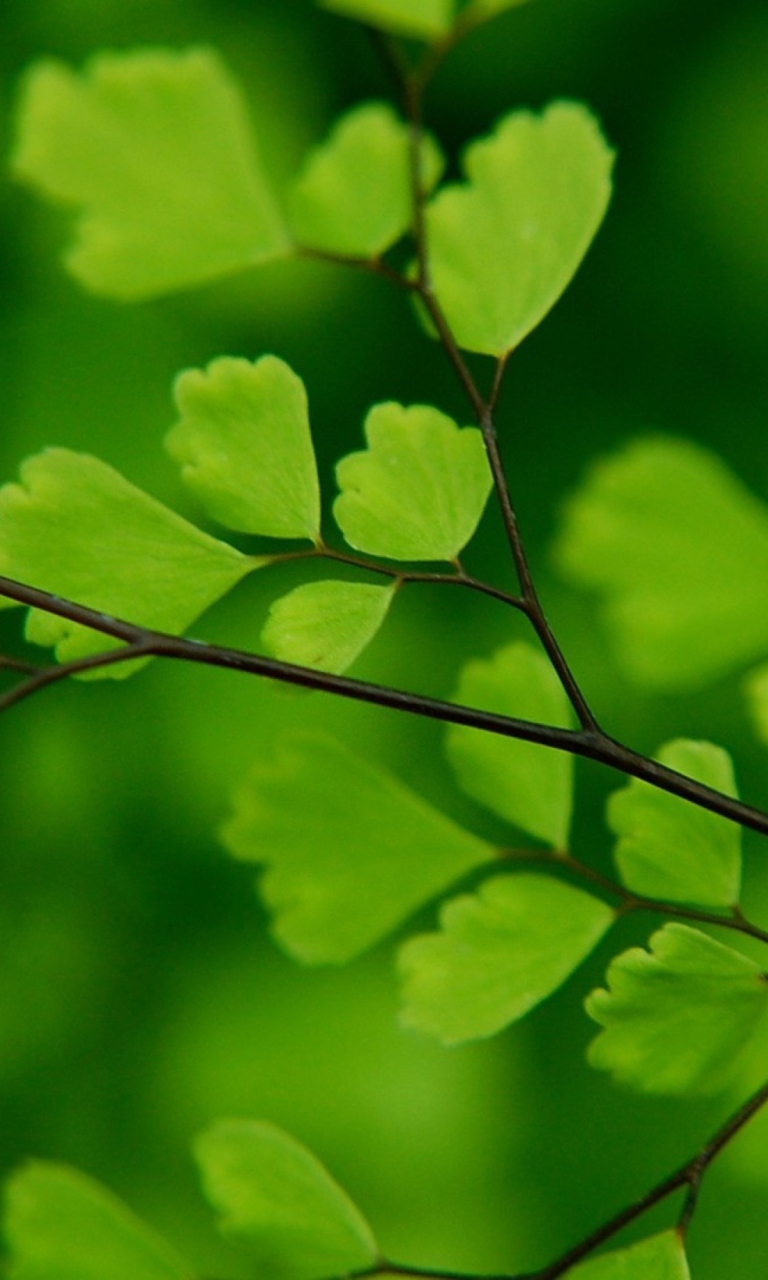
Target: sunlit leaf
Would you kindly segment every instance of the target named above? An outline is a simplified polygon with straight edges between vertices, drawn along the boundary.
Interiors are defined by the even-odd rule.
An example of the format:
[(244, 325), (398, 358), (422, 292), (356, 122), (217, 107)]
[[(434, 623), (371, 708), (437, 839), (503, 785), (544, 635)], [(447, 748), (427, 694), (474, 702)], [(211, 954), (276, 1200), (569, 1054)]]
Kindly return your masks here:
[(756, 733), (762, 742), (768, 744), (768, 665), (763, 665), (751, 672), (745, 684), (745, 690)]
[(528, 2), (528, 0), (471, 0), (464, 10), (464, 17), (487, 19)]
[(451, 418), (428, 406), (404, 407), (393, 402), (373, 406), (364, 424), (368, 450), (344, 457), (337, 466), (337, 477), (342, 492), (334, 505), (334, 515), (349, 545), (368, 553), (399, 560), (453, 560), (473, 535), (481, 516), (492, 482), (480, 432), (475, 428), (459, 429)]
[(295, 1139), (269, 1122), (223, 1119), (199, 1136), (194, 1146), (207, 1197), (220, 1214), (222, 1231), (246, 1247), (259, 1275), (274, 1280), (311, 1280), (330, 1275), (344, 1275), (371, 1265), (377, 1257), (377, 1248), (369, 1226), (356, 1207), (315, 1156)]
[(611, 1072), (617, 1081), (644, 1092), (666, 1094), (711, 1093), (723, 1087), (738, 1064), (736, 1058), (752, 1034), (766, 1005), (768, 982), (759, 967), (745, 956), (688, 926), (675, 921), (651, 936), (650, 951), (634, 947), (613, 960), (607, 972), (608, 989), (596, 989), (588, 998), (585, 1006), (590, 1016), (605, 1028), (590, 1045), (587, 1058), (594, 1067)]
[[(445, 747), (460, 786), (475, 799), (504, 818), (556, 848), (565, 848), (571, 816), (573, 784), (573, 761), (570, 754), (461, 726), (449, 727)], [(498, 651), (491, 659), (471, 661), (464, 667), (453, 702), (555, 726), (567, 726), (570, 716), (565, 694), (547, 658), (525, 642), (517, 642)]]
[[(0, 488), (0, 571), (7, 576), (151, 629), (178, 633), (260, 563), (202, 532), (129, 482), (103, 462), (91, 456), (56, 447), (26, 460), (21, 468), (21, 482)], [(55, 646), (58, 658), (63, 662), (114, 647), (117, 643), (96, 632), (47, 613), (33, 609), (27, 623), (27, 637), (35, 644)], [(137, 664), (117, 664), (100, 674), (125, 675)]]
[[(328, 140), (310, 154), (291, 194), (289, 209), (292, 232), (299, 243), (325, 252), (372, 258), (379, 256), (408, 230), (413, 220), (413, 201), (410, 168), (409, 128), (388, 104), (373, 102), (356, 107), (337, 122)], [(443, 159), (432, 137), (425, 136), (420, 163), (421, 184), (427, 192), (437, 183), (443, 168)]]
[(579, 1264), (567, 1272), (567, 1280), (690, 1280), (690, 1273), (681, 1236), (676, 1230), (670, 1230), (635, 1243), (626, 1248), (609, 1252)]
[(316, 463), (310, 430), (306, 394), (303, 382), (285, 362), (269, 354), (255, 362), (226, 356), (212, 361), (205, 370), (188, 369), (177, 377), (174, 392), (180, 419), (165, 439), (169, 453), (182, 467), (182, 477), (202, 501), (207, 511), (224, 526), (240, 531), (274, 537), (318, 539), (320, 524), (320, 497)]
[(403, 919), (472, 868), (495, 857), (492, 847), (460, 828), (395, 779), (328, 736), (301, 733), (281, 740), (271, 763), (257, 765), (234, 799), (234, 813), (222, 833), (227, 850), (240, 860), (265, 864), (260, 893), (275, 916), (274, 935), (287, 952), (305, 963), (339, 963), (356, 956), (395, 928)]
[[(741, 876), (741, 829), (737, 824), (639, 780), (631, 779), (628, 786), (610, 796), (607, 813), (610, 829), (620, 837), (614, 854), (625, 886), (646, 897), (708, 905), (732, 906), (738, 902)], [(678, 740), (666, 744), (655, 757), (660, 763), (732, 797), (737, 795), (731, 758), (723, 749), (706, 742)]]
[(188, 50), (144, 49), (95, 55), (81, 76), (55, 60), (37, 62), (28, 75), (20, 109), (18, 142), (11, 161), (16, 174), (48, 197), (79, 209), (76, 239), (65, 260), (72, 273), (91, 291), (118, 299), (147, 298), (213, 279), (288, 252), (288, 239), (261, 170), (241, 94), (230, 73), (213, 51), (202, 48)]
[(8, 1274), (11, 1280), (192, 1280), (194, 1273), (170, 1245), (132, 1214), (123, 1203), (91, 1178), (65, 1165), (34, 1161), (11, 1176), (5, 1187), (4, 1231), (11, 1257)]
[(451, 1043), (492, 1035), (522, 1016), (560, 986), (597, 943), (614, 920), (614, 911), (597, 899), (550, 876), (518, 873), (488, 879), (475, 894), (452, 899), (440, 912), (440, 932), (417, 937), (405, 943), (400, 949), (400, 969), (403, 979), (403, 1023)]
[(273, 603), (262, 633), (262, 640), (268, 652), (280, 660), (339, 674), (346, 670), (376, 635), (386, 616), (394, 594), (394, 587), (334, 581), (321, 581), (302, 585)]
[(439, 38), (450, 30), (454, 19), (455, 0), (318, 0), (321, 7), (355, 19), (388, 32), (429, 41)]
[(498, 357), (515, 348), (555, 304), (577, 270), (604, 216), (610, 195), (611, 153), (588, 109), (576, 103), (560, 102), (550, 105), (541, 116), (519, 111), (504, 118), (491, 136), (474, 143), (465, 152), (464, 165), (468, 182), (442, 189), (427, 208), (432, 281), (441, 306), (460, 347)]
[(618, 655), (628, 674), (638, 683), (663, 690), (694, 689), (724, 675), (768, 650), (768, 511), (714, 454), (689, 441), (660, 438), (638, 439), (618, 453), (595, 464), (567, 506), (554, 555), (561, 573), (575, 585), (597, 589), (604, 598), (606, 619)]

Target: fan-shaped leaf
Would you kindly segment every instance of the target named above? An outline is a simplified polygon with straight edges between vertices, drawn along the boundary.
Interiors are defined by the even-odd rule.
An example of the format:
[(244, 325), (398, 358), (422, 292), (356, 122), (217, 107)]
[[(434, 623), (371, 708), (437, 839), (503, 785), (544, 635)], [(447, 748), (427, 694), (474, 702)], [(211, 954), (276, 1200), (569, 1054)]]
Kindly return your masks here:
[(18, 142), (13, 157), (14, 172), (52, 199), (77, 207), (81, 211), (75, 245), (66, 255), (66, 265), (83, 285), (95, 292), (118, 299), (147, 298), (212, 279), (284, 254), (289, 250), (288, 239), (261, 170), (241, 95), (228, 70), (213, 51), (202, 48), (184, 51), (153, 49), (97, 54), (81, 76), (55, 60), (37, 63), (29, 73), (20, 110)]
[(187, 370), (178, 376), (173, 393), (181, 418), (165, 438), (168, 451), (182, 467), (182, 477), (202, 501), (207, 511), (227, 528), (274, 537), (318, 539), (320, 524), (320, 494), (304, 384), (285, 362), (269, 354), (254, 362), (225, 356), (212, 361), (205, 370)]
[(628, 674), (641, 685), (666, 690), (695, 689), (768, 650), (768, 509), (738, 481), (719, 458), (699, 446), (683, 440), (650, 438), (637, 440), (618, 453), (597, 463), (567, 506), (555, 551), (558, 568), (567, 579), (579, 586), (598, 589), (603, 595), (607, 622), (620, 659)]
[[(207, 535), (127, 481), (109, 466), (94, 457), (56, 448), (27, 459), (21, 467), (21, 484), (9, 484), (0, 489), (0, 565), (4, 574), (85, 605), (151, 629), (179, 633), (245, 575), (262, 563)], [(33, 609), (28, 618), (27, 635), (34, 644), (55, 645), (58, 658), (64, 662), (116, 646), (118, 642), (62, 618)], [(109, 667), (100, 674), (126, 675), (137, 663)]]
[[(337, 122), (328, 140), (310, 153), (291, 194), (289, 209), (292, 232), (299, 243), (331, 253), (377, 258), (406, 232), (413, 222), (413, 202), (410, 166), (408, 127), (388, 104), (375, 102), (356, 107)], [(420, 175), (424, 190), (431, 190), (442, 174), (443, 160), (435, 141), (427, 134), (423, 143)]]
[(264, 1121), (222, 1120), (200, 1135), (194, 1145), (207, 1197), (221, 1215), (221, 1231), (246, 1246), (257, 1267), (257, 1274), (276, 1280), (311, 1280), (330, 1275), (345, 1275), (373, 1264), (378, 1250), (369, 1226), (357, 1208), (312, 1153), (282, 1130)]
[(504, 117), (491, 137), (473, 143), (464, 155), (468, 182), (441, 190), (427, 208), (432, 280), (438, 299), (460, 347), (500, 357), (518, 345), (555, 304), (577, 270), (601, 222), (609, 200), (612, 156), (592, 115), (580, 104), (561, 102), (550, 105), (541, 117), (523, 111)]
[(430, 406), (404, 407), (394, 402), (373, 406), (364, 425), (369, 449), (343, 458), (337, 466), (337, 476), (342, 492), (334, 504), (334, 514), (348, 543), (361, 551), (398, 560), (453, 560), (475, 532), (492, 483), (480, 432), (474, 428), (459, 429), (450, 418)]
[(386, 31), (427, 41), (435, 40), (449, 31), (453, 23), (455, 0), (319, 0), (321, 7), (352, 18)]
[(690, 1274), (680, 1233), (673, 1229), (635, 1243), (626, 1248), (609, 1252), (579, 1264), (567, 1272), (567, 1280), (690, 1280)]
[(14, 1174), (6, 1184), (4, 1227), (11, 1258), (9, 1273), (13, 1280), (193, 1280), (193, 1271), (166, 1242), (132, 1214), (124, 1204), (94, 1180), (65, 1165), (34, 1161)]
[(300, 586), (274, 602), (262, 633), (262, 640), (269, 653), (281, 660), (338, 674), (346, 670), (375, 636), (386, 616), (394, 594), (394, 587), (332, 581), (321, 581)]
[(613, 960), (607, 972), (608, 989), (593, 990), (586, 1002), (587, 1013), (605, 1028), (590, 1045), (587, 1058), (594, 1067), (611, 1072), (618, 1081), (644, 1092), (665, 1094), (710, 1093), (724, 1086), (736, 1066), (735, 1058), (751, 1036), (767, 1002), (768, 982), (759, 967), (740, 953), (681, 923), (670, 923), (650, 938), (650, 951), (634, 947)]
[(351, 959), (391, 931), (407, 916), (468, 871), (496, 856), (492, 847), (463, 830), (385, 772), (323, 735), (299, 734), (280, 741), (273, 763), (257, 766), (235, 798), (234, 813), (222, 834), (228, 851), (241, 860), (266, 864), (260, 892), (275, 916), (274, 933), (283, 948), (304, 963), (337, 963)]
[(601, 938), (614, 919), (613, 910), (595, 898), (549, 876), (519, 873), (492, 878), (483, 884), (477, 894), (452, 899), (440, 911), (440, 932), (416, 937), (401, 946), (399, 963), (403, 981), (403, 1024), (434, 1035), (449, 1044), (492, 1035), (519, 1018), (559, 987)]
[[(608, 822), (612, 831), (620, 837), (615, 853), (622, 880), (634, 892), (649, 897), (708, 905), (732, 906), (739, 901), (741, 869), (741, 831), (737, 824), (633, 778), (625, 788), (611, 795), (608, 805)], [(737, 796), (731, 758), (723, 749), (706, 742), (678, 740), (666, 744), (655, 756), (661, 763), (731, 796)]]
[[(447, 733), (446, 750), (460, 786), (476, 800), (504, 818), (556, 848), (565, 848), (572, 806), (573, 778), (573, 757), (546, 748), (460, 726), (451, 726)], [(464, 667), (454, 702), (551, 725), (567, 725), (570, 716), (567, 700), (551, 666), (543, 655), (524, 642), (517, 642), (497, 652), (491, 659), (471, 661)]]

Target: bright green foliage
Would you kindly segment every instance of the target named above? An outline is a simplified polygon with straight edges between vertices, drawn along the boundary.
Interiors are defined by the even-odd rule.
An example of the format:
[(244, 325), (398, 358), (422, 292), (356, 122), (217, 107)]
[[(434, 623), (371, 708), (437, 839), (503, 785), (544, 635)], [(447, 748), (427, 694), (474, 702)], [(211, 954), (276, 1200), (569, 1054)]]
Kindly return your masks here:
[(486, 19), (528, 2), (526, 0), (472, 0), (467, 6), (465, 12), (473, 18), (477, 16)]
[(182, 476), (213, 517), (229, 529), (281, 538), (307, 538), (316, 542), (320, 529), (320, 494), (304, 384), (285, 362), (269, 354), (252, 363), (245, 359), (222, 357), (211, 362), (205, 370), (186, 370), (177, 377), (173, 393), (181, 418), (165, 439), (169, 453), (182, 467)]
[(629, 675), (641, 685), (666, 690), (698, 688), (768, 650), (768, 511), (714, 454), (688, 441), (659, 438), (639, 439), (618, 453), (594, 465), (584, 483), (567, 506), (555, 553), (560, 572), (576, 585), (597, 589), (604, 595), (606, 618), (619, 656)]
[(255, 1274), (268, 1280), (316, 1280), (320, 1277), (345, 1274), (371, 1265), (377, 1257), (377, 1245), (363, 1216), (318, 1160), (299, 1142), (272, 1124), (245, 1120), (222, 1120), (198, 1137), (195, 1148), (207, 1197), (221, 1215), (221, 1231), (246, 1246), (256, 1268)]
[[(378, 257), (407, 231), (413, 221), (413, 206), (408, 127), (388, 104), (375, 102), (358, 106), (339, 119), (327, 141), (310, 154), (291, 194), (289, 210), (292, 233), (300, 244), (332, 253), (371, 258)], [(432, 137), (424, 137), (421, 159), (421, 176), (425, 190), (429, 190), (438, 182), (445, 162)]]
[(68, 1166), (45, 1162), (32, 1162), (13, 1175), (6, 1184), (4, 1228), (11, 1259), (8, 1274), (11, 1280), (192, 1280), (194, 1273), (167, 1243), (131, 1213), (124, 1204), (95, 1181)]
[(427, 209), (432, 279), (439, 301), (460, 347), (498, 357), (514, 349), (555, 304), (577, 270), (603, 218), (610, 195), (611, 153), (588, 109), (576, 103), (554, 102), (540, 117), (524, 111), (505, 116), (491, 136), (471, 144), (464, 156), (468, 183), (449, 187), (438, 193)]
[(768, 665), (764, 665), (751, 672), (746, 684), (746, 692), (754, 724), (758, 735), (764, 743), (768, 743)]
[(14, 172), (49, 197), (80, 209), (76, 243), (66, 256), (66, 264), (81, 283), (94, 292), (118, 299), (143, 299), (209, 280), (289, 252), (289, 242), (260, 167), (240, 91), (216, 54), (207, 48), (184, 51), (147, 49), (121, 53), (99, 53), (79, 76), (57, 61), (38, 62), (29, 74), (21, 106), (18, 142), (13, 157)]
[[(6, 484), (0, 491), (0, 565), (4, 574), (146, 628), (178, 633), (262, 562), (212, 538), (128, 482), (108, 465), (91, 456), (55, 447), (24, 461), (20, 484)], [(27, 636), (34, 644), (55, 645), (58, 658), (63, 662), (115, 647), (118, 642), (56, 616), (33, 609), (27, 623)], [(128, 674), (128, 664), (119, 664), (101, 673), (117, 676)]]
[(368, 450), (344, 457), (337, 466), (337, 477), (342, 492), (334, 505), (334, 515), (348, 543), (358, 550), (398, 560), (454, 560), (474, 533), (493, 483), (480, 432), (475, 428), (459, 429), (453, 420), (432, 407), (420, 405), (405, 407), (392, 402), (373, 406), (364, 423)]
[(332, 581), (321, 581), (300, 586), (274, 602), (262, 633), (262, 640), (268, 652), (281, 660), (337, 674), (344, 673), (374, 637), (384, 621), (394, 594), (394, 587)]
[(256, 766), (234, 800), (234, 813), (221, 834), (228, 851), (241, 860), (266, 864), (260, 892), (275, 917), (273, 931), (278, 941), (293, 957), (306, 963), (341, 963), (354, 957), (389, 933), (409, 914), (433, 898), (469, 870), (496, 857), (492, 847), (460, 828), (395, 779), (327, 736), (304, 733), (281, 739), (272, 764)]
[(665, 926), (650, 938), (650, 951), (634, 947), (613, 960), (607, 972), (608, 989), (595, 989), (586, 1000), (587, 1013), (605, 1028), (590, 1045), (588, 1055), (591, 1065), (611, 1072), (616, 1080), (644, 1092), (668, 1094), (713, 1093), (727, 1083), (737, 1063), (733, 1061), (749, 1039), (766, 1004), (768, 983), (757, 965), (743, 955), (691, 927), (675, 922)]
[(670, 1230), (638, 1242), (626, 1248), (610, 1252), (584, 1262), (568, 1271), (566, 1280), (690, 1280), (690, 1274), (681, 1237), (677, 1231)]
[(559, 987), (598, 942), (614, 919), (614, 911), (599, 900), (550, 876), (519, 873), (496, 877), (485, 882), (477, 893), (450, 900), (440, 911), (441, 931), (409, 940), (400, 950), (400, 967), (403, 978), (403, 1024), (437, 1036), (449, 1044), (492, 1035), (519, 1018)]
[[(608, 824), (620, 838), (614, 853), (623, 883), (635, 893), (654, 898), (695, 903), (707, 906), (733, 906), (739, 899), (741, 868), (741, 829), (737, 824), (633, 778), (626, 787), (611, 796), (608, 805)], [(731, 758), (723, 749), (706, 742), (678, 740), (666, 744), (655, 757), (663, 764), (731, 796), (737, 796)]]
[(358, 20), (391, 33), (431, 41), (447, 33), (451, 28), (454, 16), (455, 0), (319, 0), (321, 7)]
[[(446, 750), (460, 786), (476, 800), (530, 834), (561, 850), (566, 845), (571, 813), (573, 786), (573, 757), (539, 746), (461, 726), (451, 726), (446, 735)], [(491, 659), (470, 661), (463, 669), (454, 702), (550, 725), (567, 725), (569, 717), (568, 703), (559, 681), (544, 655), (523, 641), (502, 648)]]

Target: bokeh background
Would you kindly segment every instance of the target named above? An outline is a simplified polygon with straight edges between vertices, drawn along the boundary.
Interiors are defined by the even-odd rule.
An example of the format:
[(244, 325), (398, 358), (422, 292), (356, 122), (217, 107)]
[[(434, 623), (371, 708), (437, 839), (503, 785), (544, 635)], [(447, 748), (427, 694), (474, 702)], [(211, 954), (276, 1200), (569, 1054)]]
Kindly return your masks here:
[[(66, 1160), (102, 1179), (177, 1243), (201, 1275), (248, 1276), (247, 1263), (217, 1241), (189, 1159), (189, 1138), (217, 1115), (267, 1116), (312, 1145), (362, 1204), (388, 1253), (419, 1265), (511, 1272), (538, 1267), (687, 1158), (736, 1102), (737, 1093), (691, 1104), (623, 1095), (582, 1062), (590, 1031), (580, 1001), (601, 976), (616, 939), (528, 1020), (491, 1042), (448, 1051), (397, 1029), (391, 944), (345, 970), (301, 971), (272, 947), (248, 869), (229, 863), (215, 836), (233, 786), (287, 725), (325, 726), (383, 763), (482, 834), (499, 828), (455, 791), (442, 756), (440, 727), (315, 696), (291, 695), (234, 674), (156, 664), (129, 683), (59, 687), (7, 714), (0, 723), (0, 1164), (4, 1173), (29, 1155)], [(619, 151), (616, 197), (606, 225), (569, 293), (513, 359), (499, 422), (515, 495), (546, 603), (578, 674), (608, 728), (648, 752), (673, 735), (709, 737), (732, 750), (745, 797), (768, 805), (768, 760), (749, 717), (740, 674), (697, 696), (642, 698), (619, 671), (595, 621), (594, 603), (568, 591), (549, 574), (548, 550), (561, 502), (592, 457), (645, 430), (688, 435), (715, 448), (765, 498), (768, 494), (768, 13), (763, 0), (736, 0), (708, 9), (688, 0), (539, 0), (474, 35), (443, 69), (430, 97), (430, 121), (453, 152), (511, 107), (576, 96), (592, 105)], [(470, 420), (441, 352), (416, 327), (402, 298), (381, 282), (318, 266), (280, 266), (162, 302), (126, 308), (84, 296), (58, 266), (67, 219), (6, 182), (0, 188), (0, 475), (11, 480), (22, 457), (52, 443), (94, 452), (178, 510), (197, 517), (160, 445), (173, 416), (168, 388), (177, 370), (225, 354), (279, 353), (306, 378), (327, 494), (336, 456), (359, 446), (362, 414), (377, 399), (430, 403)], [(272, 179), (283, 185), (342, 108), (387, 93), (387, 82), (362, 32), (302, 0), (5, 0), (0, 16), (1, 134), (7, 152), (18, 75), (32, 58), (55, 55), (78, 65), (94, 48), (210, 43), (222, 50), (246, 88)], [(384, 633), (354, 669), (359, 675), (449, 697), (462, 661), (523, 633), (518, 621), (487, 601), (415, 587), (402, 594)], [(768, 1250), (768, 1127), (754, 1126), (709, 1174), (689, 1246), (696, 1280), (764, 1280)], [(269, 603), (295, 581), (288, 571), (247, 582), (197, 627), (208, 638), (254, 647)], [(599, 864), (609, 854), (601, 807), (615, 779), (581, 763), (574, 851)], [(488, 517), (467, 560), (476, 571), (504, 583), (509, 573), (496, 519)], [(767, 901), (764, 845), (748, 838), (748, 898)], [(21, 653), (17, 611), (0, 617), (3, 648)], [(622, 941), (643, 941), (652, 921), (626, 926)]]

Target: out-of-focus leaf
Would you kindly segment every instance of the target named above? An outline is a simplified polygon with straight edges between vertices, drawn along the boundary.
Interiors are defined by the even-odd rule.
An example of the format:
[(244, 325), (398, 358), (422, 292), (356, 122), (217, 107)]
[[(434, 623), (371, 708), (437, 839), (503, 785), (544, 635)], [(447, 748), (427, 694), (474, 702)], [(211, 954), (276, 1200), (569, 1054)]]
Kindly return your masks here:
[(403, 1024), (434, 1035), (449, 1044), (492, 1035), (519, 1018), (559, 987), (601, 938), (614, 919), (614, 911), (603, 902), (550, 876), (519, 873), (497, 877), (485, 882), (477, 893), (450, 900), (440, 912), (440, 932), (410, 939), (400, 950), (400, 968), (403, 979)]
[(383, 623), (394, 595), (394, 587), (334, 581), (320, 581), (299, 586), (273, 603), (262, 633), (263, 643), (270, 654), (284, 661), (339, 674), (349, 667), (374, 637)]
[(745, 684), (745, 690), (753, 722), (758, 736), (763, 743), (768, 744), (768, 665), (763, 665), (751, 672)]
[(185, 370), (176, 380), (174, 393), (180, 419), (165, 438), (168, 452), (182, 466), (182, 477), (217, 521), (231, 529), (265, 536), (318, 539), (320, 526), (320, 493), (308, 415), (306, 392), (302, 380), (281, 359), (267, 354), (255, 362), (224, 356), (211, 362), (205, 370)]
[(406, 407), (389, 402), (371, 408), (364, 427), (369, 449), (343, 457), (336, 469), (341, 492), (334, 505), (334, 515), (349, 545), (368, 553), (398, 560), (453, 560), (474, 534), (493, 482), (480, 433), (476, 428), (459, 429), (453, 420), (432, 407), (419, 405)]
[[(289, 212), (292, 232), (299, 243), (325, 252), (371, 258), (378, 257), (407, 231), (413, 220), (413, 203), (410, 167), (408, 127), (388, 104), (375, 102), (356, 107), (337, 122), (328, 140), (311, 152), (290, 196)], [(428, 135), (424, 136), (420, 175), (424, 189), (430, 191), (442, 174), (443, 160), (435, 141)]]
[[(0, 570), (4, 575), (151, 629), (178, 633), (263, 561), (243, 554), (201, 531), (133, 485), (106, 464), (91, 456), (55, 447), (26, 460), (21, 467), (21, 484), (6, 484), (0, 491)], [(27, 623), (28, 638), (35, 644), (56, 646), (57, 657), (63, 662), (115, 647), (119, 644), (92, 630), (39, 610), (32, 610)], [(124, 676), (138, 664), (125, 662), (93, 674)]]
[(494, 848), (459, 827), (395, 779), (329, 737), (317, 734), (299, 734), (280, 740), (272, 764), (256, 766), (234, 800), (234, 813), (221, 834), (228, 851), (240, 860), (265, 864), (260, 893), (275, 916), (273, 931), (279, 943), (295, 958), (306, 963), (339, 963), (351, 959), (386, 935), (410, 914), (471, 869), (494, 858)]
[(493, 17), (501, 13), (527, 2), (527, 0), (471, 0), (464, 10), (464, 16), (486, 19)]
[(610, 177), (613, 155), (588, 109), (576, 103), (556, 102), (539, 117), (526, 111), (505, 116), (491, 136), (473, 143), (465, 153), (464, 167), (469, 181), (442, 189), (426, 208), (432, 281), (439, 301), (459, 346), (496, 357), (510, 352), (540, 322), (561, 295), (578, 268), (605, 214), (611, 190)]
[(365, 23), (391, 33), (429, 41), (435, 40), (449, 31), (454, 19), (455, 0), (319, 0), (321, 7)]
[(760, 968), (744, 955), (677, 921), (667, 925), (650, 938), (650, 951), (634, 947), (613, 960), (607, 972), (608, 989), (593, 990), (586, 1002), (587, 1013), (605, 1028), (589, 1046), (588, 1059), (594, 1067), (611, 1072), (617, 1081), (643, 1092), (666, 1094), (711, 1093), (725, 1085), (738, 1064), (737, 1056), (752, 1034), (766, 1006), (768, 983)]
[(607, 1253), (579, 1264), (567, 1272), (567, 1280), (690, 1280), (690, 1273), (681, 1236), (677, 1231), (671, 1230), (640, 1241), (625, 1248)]
[(194, 1149), (201, 1169), (205, 1194), (221, 1216), (221, 1231), (246, 1246), (259, 1275), (274, 1280), (311, 1280), (330, 1275), (344, 1275), (371, 1265), (377, 1257), (377, 1247), (370, 1229), (362, 1214), (315, 1156), (294, 1138), (272, 1124), (263, 1121), (221, 1120), (199, 1136)]
[[(463, 790), (494, 812), (556, 848), (565, 848), (571, 815), (573, 784), (573, 757), (535, 745), (461, 726), (450, 726), (445, 743), (448, 757)], [(567, 699), (553, 670), (545, 656), (523, 641), (501, 649), (489, 660), (473, 660), (464, 667), (453, 702), (551, 725), (567, 725), (570, 717)]]
[(115, 1196), (86, 1175), (64, 1165), (34, 1161), (11, 1176), (5, 1187), (4, 1233), (11, 1256), (9, 1275), (14, 1280), (193, 1280), (194, 1273), (174, 1249), (137, 1218)]
[[(609, 797), (608, 822), (612, 831), (620, 837), (614, 853), (623, 883), (631, 890), (646, 897), (716, 906), (733, 906), (739, 899), (741, 872), (741, 829), (737, 824), (636, 779), (631, 779), (628, 786)], [(731, 758), (723, 749), (703, 741), (677, 740), (666, 744), (656, 756), (660, 763), (731, 796), (737, 795)]]
[(95, 55), (81, 76), (53, 59), (37, 63), (29, 73), (20, 108), (18, 141), (11, 161), (16, 174), (50, 198), (80, 209), (76, 242), (66, 255), (66, 265), (82, 284), (94, 292), (118, 299), (148, 298), (213, 279), (290, 252), (289, 241), (261, 169), (241, 94), (228, 70), (212, 50), (199, 48), (188, 50), (145, 49)]
[(606, 620), (618, 655), (629, 676), (639, 684), (662, 690), (696, 689), (768, 651), (768, 508), (746, 489), (718, 457), (689, 441), (660, 438), (638, 439), (618, 453), (595, 464), (567, 506), (554, 553), (562, 575), (577, 586), (597, 589), (604, 598)]

